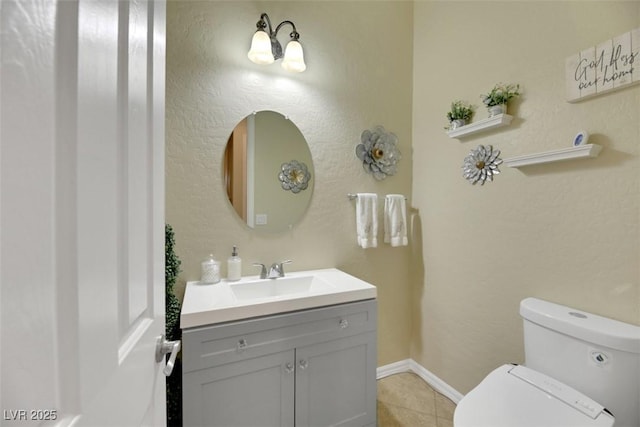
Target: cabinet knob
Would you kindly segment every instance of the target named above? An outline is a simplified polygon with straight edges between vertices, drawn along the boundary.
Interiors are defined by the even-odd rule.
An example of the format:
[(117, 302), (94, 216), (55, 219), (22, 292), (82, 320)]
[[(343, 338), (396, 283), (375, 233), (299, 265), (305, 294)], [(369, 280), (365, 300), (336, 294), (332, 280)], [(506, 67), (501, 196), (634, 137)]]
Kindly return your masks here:
[(341, 329), (346, 329), (349, 325), (349, 324), (348, 320), (344, 319), (341, 319), (339, 325)]
[(299, 362), (299, 367), (303, 370), (305, 370), (308, 366), (308, 361), (304, 359), (301, 359)]
[(285, 371), (290, 374), (294, 372), (294, 366), (291, 362), (287, 362), (285, 366)]
[(241, 353), (242, 352), (243, 352), (247, 349), (248, 345), (246, 339), (240, 339), (237, 344), (237, 351)]

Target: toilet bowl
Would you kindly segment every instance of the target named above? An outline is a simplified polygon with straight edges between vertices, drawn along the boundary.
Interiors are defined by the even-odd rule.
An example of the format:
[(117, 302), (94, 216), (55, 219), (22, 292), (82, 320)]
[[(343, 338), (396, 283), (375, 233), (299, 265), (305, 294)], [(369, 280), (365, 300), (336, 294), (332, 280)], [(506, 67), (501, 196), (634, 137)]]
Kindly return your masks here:
[(460, 401), (454, 414), (454, 427), (613, 427), (615, 420), (611, 413), (598, 403), (568, 386), (538, 372), (522, 366), (506, 364), (496, 369)]
[(533, 298), (527, 298), (520, 303), (520, 312), (524, 322), (525, 365), (502, 365), (493, 371), (477, 386), (461, 399), (454, 413), (454, 427), (628, 427), (640, 427), (640, 326), (636, 326)]

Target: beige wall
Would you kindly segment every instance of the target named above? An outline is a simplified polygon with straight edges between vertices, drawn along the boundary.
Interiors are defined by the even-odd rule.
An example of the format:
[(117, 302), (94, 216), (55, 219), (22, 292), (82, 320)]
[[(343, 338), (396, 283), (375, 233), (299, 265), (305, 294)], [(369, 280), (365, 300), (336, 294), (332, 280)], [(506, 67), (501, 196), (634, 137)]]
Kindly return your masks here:
[[(211, 251), (223, 262), (229, 256), (233, 243), (239, 246), (245, 275), (257, 273), (251, 263), (293, 259), (290, 270), (336, 267), (370, 282), (378, 287), (379, 305), (379, 365), (386, 364), (409, 357), (409, 248), (391, 248), (384, 245), (376, 249), (362, 250), (355, 245), (355, 204), (347, 199), (348, 192), (403, 193), (409, 195), (411, 190), (412, 4), (399, 2), (261, 2), (169, 1), (167, 13), (167, 111), (166, 220), (175, 228), (176, 250), (184, 265), (177, 292), (182, 295), (185, 280), (199, 280), (201, 260)], [(274, 110), (289, 116), (309, 141), (315, 168), (313, 198), (304, 218), (288, 232), (274, 235), (249, 230), (235, 215), (225, 196), (221, 180), (222, 155), (227, 138), (237, 122), (253, 110)], [(307, 69), (303, 74), (288, 74), (279, 65), (259, 66), (248, 61), (246, 53), (261, 12), (268, 12), (275, 24), (286, 19), (294, 20), (305, 50)], [(398, 135), (403, 156), (397, 175), (379, 183), (365, 173), (354, 152), (362, 131), (381, 124)], [(281, 36), (284, 41), (289, 31), (286, 26)]]
[[(420, 213), (419, 233), (423, 244), (414, 254), (412, 358), (464, 394), (491, 370), (503, 362), (523, 362), (522, 329), (518, 312), (519, 300), (530, 295), (640, 325), (639, 235), (640, 121), (640, 85), (573, 104), (564, 101), (564, 58), (640, 26), (640, 2), (605, 2), (417, 2), (414, 7), (413, 203)], [(495, 181), (482, 186), (468, 184), (461, 176), (461, 163), (468, 152), (480, 144), (491, 144), (502, 151), (502, 158), (569, 147), (573, 136), (582, 128), (591, 133), (591, 142), (604, 146), (600, 157), (516, 169), (503, 166)], [(450, 101), (460, 98), (481, 106), (480, 95), (498, 82), (520, 83), (525, 93), (510, 111), (515, 117), (511, 126), (462, 140), (450, 139), (443, 130)], [(478, 118), (486, 117), (485, 111), (479, 107)]]
[[(293, 258), (292, 270), (337, 266), (379, 287), (379, 366), (411, 357), (464, 394), (492, 368), (506, 361), (523, 362), (521, 321), (517, 308), (522, 297), (535, 296), (640, 325), (639, 206), (640, 85), (570, 105), (564, 99), (564, 60), (569, 55), (640, 26), (640, 2), (213, 2), (168, 2), (167, 125), (167, 221), (175, 227), (178, 254), (183, 261), (182, 282), (199, 278), (199, 261), (212, 250), (223, 262), (236, 243), (244, 260), (243, 274), (254, 274), (251, 262)], [(253, 110), (273, 109), (291, 117), (309, 142), (315, 168), (313, 198), (305, 217), (290, 232), (273, 235), (248, 230), (233, 213), (222, 190), (221, 159), (227, 137), (237, 122)], [(346, 192), (409, 193), (413, 210), (410, 248), (361, 250), (355, 245), (354, 204), (346, 200)], [(503, 158), (566, 147), (581, 128), (591, 132), (591, 141), (605, 147), (598, 158), (514, 169), (502, 165), (502, 173), (484, 186), (471, 186), (461, 177), (461, 164), (468, 151), (480, 144), (491, 144), (501, 150)], [(445, 115), (451, 100), (462, 98), (481, 106), (479, 95), (498, 82), (521, 83), (525, 94), (511, 106), (512, 126), (458, 141), (444, 134)], [(264, 10), (277, 22), (292, 18), (301, 34), (308, 66), (306, 73), (290, 75), (275, 65), (261, 68), (245, 59), (254, 23)], [(380, 183), (364, 173), (353, 152), (363, 130), (381, 124), (398, 135), (403, 156), (398, 175)], [(476, 118), (486, 117), (481, 107)]]

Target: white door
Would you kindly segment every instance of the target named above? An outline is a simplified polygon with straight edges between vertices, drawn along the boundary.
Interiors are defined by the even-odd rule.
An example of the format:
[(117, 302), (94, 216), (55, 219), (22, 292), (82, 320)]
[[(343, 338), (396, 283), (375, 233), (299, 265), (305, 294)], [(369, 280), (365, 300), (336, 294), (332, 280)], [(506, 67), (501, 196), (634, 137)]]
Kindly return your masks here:
[(0, 0), (0, 12), (0, 394), (1, 425), (29, 426), (53, 420), (52, 425), (157, 426), (165, 424), (164, 362), (155, 363), (156, 340), (164, 332), (164, 111), (165, 1), (65, 0)]

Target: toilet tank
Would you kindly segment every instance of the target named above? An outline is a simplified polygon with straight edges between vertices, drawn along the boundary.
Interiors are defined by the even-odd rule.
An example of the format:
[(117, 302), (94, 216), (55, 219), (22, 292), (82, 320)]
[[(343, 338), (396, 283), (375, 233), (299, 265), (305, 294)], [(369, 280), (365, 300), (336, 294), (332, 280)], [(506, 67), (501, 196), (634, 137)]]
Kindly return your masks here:
[(524, 321), (525, 365), (563, 382), (595, 400), (612, 412), (616, 420), (615, 427), (640, 427), (640, 327), (534, 298), (527, 298), (521, 302), (520, 313)]

